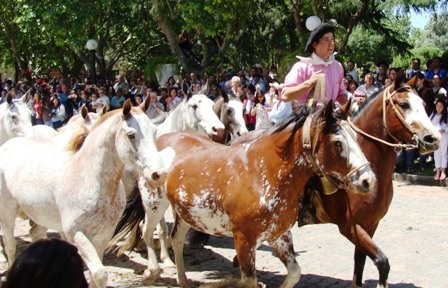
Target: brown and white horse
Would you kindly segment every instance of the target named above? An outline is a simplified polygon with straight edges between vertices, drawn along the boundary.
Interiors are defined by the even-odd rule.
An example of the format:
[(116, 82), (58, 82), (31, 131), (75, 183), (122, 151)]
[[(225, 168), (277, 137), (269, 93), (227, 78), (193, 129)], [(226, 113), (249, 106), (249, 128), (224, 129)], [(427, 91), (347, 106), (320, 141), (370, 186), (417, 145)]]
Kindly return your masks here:
[(278, 127), (263, 132), (253, 133), (253, 137), (247, 137), (245, 142), (226, 146), (212, 142), (208, 138), (184, 132), (166, 134), (157, 139), (158, 148), (172, 147), (176, 153), (166, 181), (166, 191), (168, 199), (176, 214), (176, 222), (173, 231), (173, 245), (178, 273), (178, 283), (183, 287), (189, 287), (183, 263), (183, 248), (185, 235), (190, 227), (199, 231), (221, 236), (233, 236), (242, 278), (251, 287), (256, 286), (255, 259), (256, 248), (264, 241), (268, 242), (288, 270), (288, 275), (281, 287), (293, 287), (298, 281), (301, 275), (300, 268), (295, 258), (290, 230), (299, 212), (298, 201), (301, 199), (306, 182), (315, 172), (337, 186), (347, 188), (353, 184), (358, 191), (369, 192), (376, 184), (376, 180), (356, 140), (356, 135), (344, 120), (336, 120), (332, 101), (325, 108), (307, 117), (293, 119)]
[(215, 101), (213, 105), (213, 109), (220, 119), (225, 126), (224, 136), (222, 137), (222, 141), (216, 141), (224, 144), (228, 144), (232, 141), (245, 134), (249, 132), (248, 131), (243, 115), (244, 111), (244, 105), (240, 99), (236, 97), (228, 95), (221, 87), (221, 94)]

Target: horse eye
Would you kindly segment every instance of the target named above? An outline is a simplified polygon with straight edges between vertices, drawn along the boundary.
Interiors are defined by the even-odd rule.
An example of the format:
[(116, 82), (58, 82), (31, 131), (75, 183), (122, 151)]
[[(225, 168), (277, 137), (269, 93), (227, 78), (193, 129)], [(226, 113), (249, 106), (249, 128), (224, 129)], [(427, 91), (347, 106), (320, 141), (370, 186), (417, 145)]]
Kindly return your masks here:
[(341, 141), (335, 141), (334, 144), (335, 147), (339, 149), (342, 149), (342, 145), (343, 146)]
[(198, 104), (197, 106), (196, 104), (191, 107), (195, 110), (197, 110), (198, 106)]
[(16, 115), (13, 115), (11, 116), (12, 120), (16, 120), (17, 116), (16, 118)]
[(410, 108), (410, 106), (408, 102), (403, 102), (399, 103), (399, 106), (403, 109), (405, 110)]
[(131, 132), (128, 132), (127, 135), (129, 139), (135, 139), (135, 133)]

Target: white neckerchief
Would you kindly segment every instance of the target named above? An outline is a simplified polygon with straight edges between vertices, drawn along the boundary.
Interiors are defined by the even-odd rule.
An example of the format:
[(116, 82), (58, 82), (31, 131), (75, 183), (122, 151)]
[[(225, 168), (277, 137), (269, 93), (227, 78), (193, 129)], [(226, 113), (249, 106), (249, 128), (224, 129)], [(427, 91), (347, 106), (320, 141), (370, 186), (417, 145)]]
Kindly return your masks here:
[(325, 65), (327, 66), (332, 64), (335, 59), (333, 54), (329, 57), (327, 61), (318, 56), (313, 52), (311, 56), (312, 57), (308, 57), (296, 56), (299, 60), (307, 64), (320, 65)]

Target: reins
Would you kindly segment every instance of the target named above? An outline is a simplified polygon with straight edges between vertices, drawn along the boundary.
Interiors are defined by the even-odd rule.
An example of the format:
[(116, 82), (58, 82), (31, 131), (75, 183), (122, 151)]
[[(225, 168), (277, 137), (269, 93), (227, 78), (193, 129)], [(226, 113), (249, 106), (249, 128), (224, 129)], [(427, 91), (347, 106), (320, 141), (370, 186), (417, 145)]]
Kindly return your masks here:
[[(349, 172), (341, 179), (335, 178), (325, 174), (322, 169), (315, 160), (314, 154), (317, 143), (312, 143), (311, 136), (311, 130), (312, 118), (310, 114), (305, 121), (302, 131), (302, 145), (307, 162), (312, 166), (314, 172), (320, 179), (323, 186), (323, 193), (326, 195), (330, 195), (334, 193), (339, 189), (345, 189), (350, 185), (351, 179), (357, 172), (362, 170), (370, 164), (368, 161), (356, 167)], [(356, 143), (356, 135), (350, 130), (350, 126), (347, 121), (341, 120), (340, 124), (341, 128), (349, 134), (353, 139)]]
[(411, 127), (405, 122), (405, 120), (393, 103), (390, 104), (397, 117), (409, 132), (413, 135), (413, 139), (416, 144), (401, 143), (401, 141), (391, 133), (389, 129), (387, 124), (386, 111), (386, 106), (391, 100), (393, 96), (397, 93), (396, 90), (390, 93), (390, 86), (386, 88), (383, 97), (383, 123), (387, 133), (390, 137), (394, 139), (397, 143), (392, 143), (378, 138), (362, 130), (358, 127), (351, 121), (350, 117), (347, 118), (347, 122), (356, 132), (361, 134), (371, 139), (386, 145), (394, 148), (397, 153), (403, 149), (410, 150), (418, 148), (418, 137)]

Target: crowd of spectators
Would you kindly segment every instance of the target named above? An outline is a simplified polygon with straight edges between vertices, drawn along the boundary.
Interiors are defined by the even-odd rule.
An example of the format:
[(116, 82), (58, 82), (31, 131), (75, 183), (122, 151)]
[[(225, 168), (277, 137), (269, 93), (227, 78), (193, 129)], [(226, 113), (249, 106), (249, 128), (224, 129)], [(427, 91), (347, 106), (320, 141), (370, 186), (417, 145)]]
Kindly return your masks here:
[[(27, 101), (31, 110), (34, 124), (44, 124), (57, 128), (62, 126), (85, 105), (92, 112), (100, 112), (105, 105), (108, 111), (120, 108), (128, 98), (134, 105), (138, 105), (147, 97), (151, 97), (151, 104), (147, 113), (150, 118), (156, 118), (161, 113), (167, 113), (184, 99), (181, 87), (182, 81), (186, 81), (192, 93), (204, 93), (212, 100), (218, 99), (223, 89), (231, 96), (240, 98), (245, 107), (244, 116), (249, 130), (264, 129), (280, 122), (291, 115), (295, 108), (294, 100), (288, 110), (280, 107), (286, 103), (279, 100), (281, 92), (281, 80), (278, 76), (277, 67), (273, 65), (267, 69), (256, 63), (246, 71), (242, 70), (234, 73), (224, 72), (213, 74), (191, 72), (181, 77), (173, 75), (162, 85), (155, 87), (148, 84), (144, 75), (128, 78), (122, 74), (117, 74), (114, 80), (104, 80), (97, 84), (90, 83), (87, 78), (75, 77), (52, 77), (46, 76), (36, 77), (31, 81), (20, 81), (15, 83), (10, 79), (3, 79), (0, 73), (1, 89), (0, 103), (5, 101), (7, 95), (11, 94), (15, 98), (19, 98), (27, 94)], [(427, 67), (421, 67), (421, 59), (413, 58), (406, 72), (406, 77), (410, 79), (415, 76), (416, 80), (412, 85), (424, 101), (427, 114), (432, 119), (436, 116), (435, 104), (437, 99), (443, 99), (446, 108), (447, 88), (447, 74), (438, 56), (425, 62)], [(392, 67), (384, 62), (378, 63), (375, 71), (361, 70), (353, 61), (349, 60), (345, 64), (345, 81), (348, 93), (355, 101), (361, 103), (393, 82), (402, 68)], [(410, 172), (423, 169), (426, 162), (431, 162), (432, 158), (418, 157), (417, 151), (405, 151), (398, 155), (397, 170), (406, 170)], [(445, 170), (448, 160), (442, 160), (437, 179), (446, 178)], [(437, 125), (441, 127), (447, 122), (443, 116)], [(443, 159), (448, 157), (444, 152)], [(414, 163), (419, 159), (418, 166)]]

